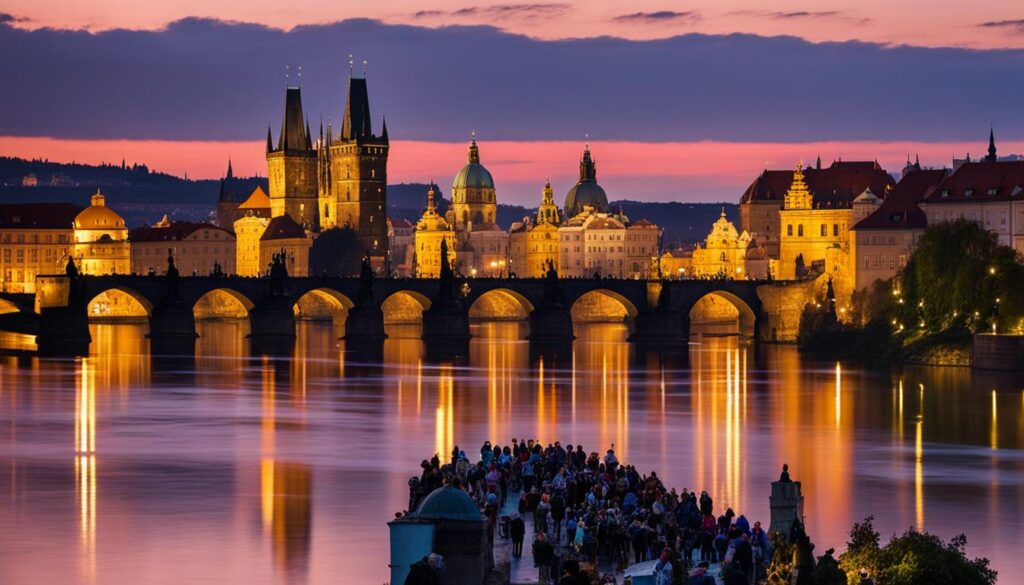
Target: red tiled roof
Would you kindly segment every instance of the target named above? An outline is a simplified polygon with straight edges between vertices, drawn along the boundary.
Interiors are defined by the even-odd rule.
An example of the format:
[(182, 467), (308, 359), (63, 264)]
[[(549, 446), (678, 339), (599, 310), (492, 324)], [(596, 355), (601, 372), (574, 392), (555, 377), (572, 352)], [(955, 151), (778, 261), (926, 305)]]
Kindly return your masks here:
[(389, 220), (394, 228), (412, 228), (413, 224), (409, 220), (401, 218), (391, 218)]
[(948, 171), (944, 169), (932, 170), (914, 170), (903, 177), (877, 210), (854, 226), (853, 230), (880, 229), (923, 229), (926, 225), (926, 218), (924, 213), (918, 206), (932, 190), (946, 178)]
[[(826, 168), (810, 168), (804, 169), (805, 180), (812, 194), (815, 205), (827, 207), (833, 206), (846, 207), (859, 195), (869, 188), (880, 198), (885, 198), (888, 189), (896, 185), (892, 177), (874, 161), (837, 162)], [(794, 169), (786, 170), (765, 170), (754, 181), (743, 194), (740, 203), (759, 202), (777, 202), (781, 204), (792, 183)]]
[(129, 240), (133, 242), (145, 242), (178, 241), (184, 240), (198, 230), (203, 229), (209, 229), (218, 230), (230, 234), (231, 232), (213, 224), (182, 221), (176, 221), (165, 227), (145, 226), (133, 229), (129, 233)]
[(587, 229), (624, 229), (624, 225), (616, 219), (609, 217), (596, 217), (587, 225)]
[(16, 204), (0, 204), (0, 229), (72, 229), (75, 218), (82, 211), (82, 207), (69, 203), (20, 203)]
[(306, 237), (306, 233), (303, 227), (296, 222), (288, 215), (272, 218), (260, 239), (264, 241), (283, 239), (300, 238)]
[(936, 186), (935, 190), (925, 198), (925, 203), (930, 205), (951, 202), (961, 203), (965, 201), (1004, 201), (1024, 199), (1024, 161), (1008, 161), (1006, 162), (978, 162), (964, 163), (952, 174)]

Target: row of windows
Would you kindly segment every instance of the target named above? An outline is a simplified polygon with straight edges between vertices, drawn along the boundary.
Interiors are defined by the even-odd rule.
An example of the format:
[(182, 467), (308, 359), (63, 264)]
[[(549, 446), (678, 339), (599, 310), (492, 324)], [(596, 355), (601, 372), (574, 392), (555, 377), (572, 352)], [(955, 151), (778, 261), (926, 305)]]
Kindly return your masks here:
[[(961, 211), (946, 211), (945, 216), (945, 221), (953, 221), (957, 219), (968, 219), (973, 222), (980, 223), (980, 215), (978, 211), (972, 211), (968, 214)], [(994, 215), (992, 211), (986, 211), (984, 223), (987, 228), (993, 226)], [(1006, 211), (999, 211), (999, 227), (1006, 227), (1008, 218)], [(943, 219), (943, 213), (936, 211), (932, 211), (932, 223), (940, 223)], [(1024, 225), (1024, 212), (1019, 215), (1019, 222)]]
[[(820, 224), (819, 235), (822, 237), (827, 237), (829, 232), (829, 228), (828, 224)], [(831, 229), (832, 236), (837, 238), (840, 234), (840, 224), (832, 224)], [(804, 227), (802, 223), (797, 226), (797, 237), (804, 237)], [(794, 233), (794, 226), (791, 224), (787, 224), (787, 236), (793, 237)], [(845, 231), (845, 224), (842, 229)]]
[(907, 255), (902, 254), (898, 256), (892, 255), (873, 255), (864, 257), (864, 269), (885, 269), (894, 270), (905, 267), (907, 262)]
[[(152, 255), (161, 256), (168, 254), (178, 255), (199, 254), (200, 250), (198, 246), (183, 246), (179, 248), (178, 247), (168, 248), (166, 252), (162, 248), (146, 247), (140, 247), (141, 255), (146, 256)], [(201, 254), (209, 254), (211, 250), (210, 246), (203, 246), (201, 249)], [(214, 246), (212, 250), (213, 254), (221, 254), (221, 246)], [(224, 253), (230, 253), (234, 248), (229, 246), (224, 248)]]
[(42, 239), (38, 233), (28, 234), (29, 238), (25, 238), (27, 234), (23, 233), (11, 234), (5, 232), (2, 236), (2, 243), (8, 244), (11, 243), (30, 243), (34, 244), (45, 243), (68, 243), (69, 239), (67, 234), (57, 234), (56, 241), (53, 234), (43, 234)]

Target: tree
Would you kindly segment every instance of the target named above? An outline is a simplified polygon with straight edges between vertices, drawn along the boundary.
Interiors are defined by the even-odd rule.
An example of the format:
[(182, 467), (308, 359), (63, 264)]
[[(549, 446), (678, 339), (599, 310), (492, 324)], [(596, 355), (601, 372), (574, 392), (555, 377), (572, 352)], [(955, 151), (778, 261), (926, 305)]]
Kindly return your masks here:
[(359, 274), (362, 260), (365, 252), (362, 248), (356, 231), (350, 227), (340, 228), (335, 227), (325, 231), (316, 238), (309, 251), (309, 257), (310, 275), (315, 276), (347, 277)]
[(879, 534), (873, 529), (873, 517), (869, 517), (860, 523), (855, 523), (850, 533), (850, 540), (847, 544), (847, 551), (839, 557), (839, 565), (848, 574), (850, 582), (857, 582), (856, 577), (861, 568), (867, 569), (879, 585), (995, 585), (997, 573), (989, 567), (989, 561), (985, 558), (970, 559), (966, 555), (966, 537), (962, 534), (955, 536), (946, 544), (937, 536), (911, 528), (900, 536), (895, 536), (884, 546), (880, 546)]

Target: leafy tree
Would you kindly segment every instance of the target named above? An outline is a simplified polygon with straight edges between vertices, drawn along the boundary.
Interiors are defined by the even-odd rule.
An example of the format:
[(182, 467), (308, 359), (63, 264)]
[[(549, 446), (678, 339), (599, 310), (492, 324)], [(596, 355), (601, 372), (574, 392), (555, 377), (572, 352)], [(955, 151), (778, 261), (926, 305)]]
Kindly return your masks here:
[(879, 533), (873, 529), (873, 517), (869, 517), (860, 523), (855, 523), (850, 533), (850, 540), (847, 544), (847, 551), (840, 556), (839, 565), (854, 583), (860, 568), (866, 568), (879, 585), (995, 585), (997, 573), (989, 567), (989, 559), (981, 558), (970, 559), (966, 555), (966, 537), (961, 534), (945, 543), (937, 536), (911, 528), (902, 535), (893, 537), (885, 546), (880, 546)]
[(949, 330), (967, 332), (988, 331), (994, 323), (999, 331), (1018, 330), (1024, 315), (1024, 289), (1018, 285), (1024, 280), (1024, 267), (1019, 263), (1017, 254), (1012, 248), (999, 245), (995, 236), (976, 222), (961, 219), (932, 226), (925, 231), (915, 251), (897, 279), (898, 286), (893, 290), (899, 304), (893, 317), (910, 330), (922, 328), (930, 332)]
[(335, 227), (325, 231), (318, 236), (310, 248), (309, 257), (310, 275), (315, 276), (325, 275), (334, 277), (343, 276), (354, 276), (360, 272), (361, 262), (365, 252), (362, 248), (356, 231), (350, 227), (340, 228)]

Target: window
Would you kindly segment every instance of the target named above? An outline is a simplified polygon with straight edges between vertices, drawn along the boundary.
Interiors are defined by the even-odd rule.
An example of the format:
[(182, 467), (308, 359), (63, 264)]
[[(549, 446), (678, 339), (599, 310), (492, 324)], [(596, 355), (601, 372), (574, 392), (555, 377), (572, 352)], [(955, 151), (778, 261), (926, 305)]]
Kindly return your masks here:
[(974, 192), (974, 189), (967, 189), (964, 191), (964, 195), (965, 197), (969, 197), (973, 196)]
[(837, 224), (833, 224), (833, 236), (838, 238), (839, 234), (839, 225)]
[(787, 236), (793, 236), (793, 227), (790, 223), (790, 225), (787, 225)]
[(1002, 226), (1006, 226), (1007, 222), (1007, 214), (1005, 211), (1001, 211), (1000, 214), (1000, 225)]
[(804, 236), (804, 232), (803, 225), (801, 224), (799, 225), (798, 226), (798, 237), (802, 237)]
[(989, 188), (987, 192), (988, 195), (991, 196), (997, 195), (999, 190), (998, 188)]
[(820, 227), (820, 236), (824, 237), (827, 236), (827, 225), (825, 224), (821, 224)]

